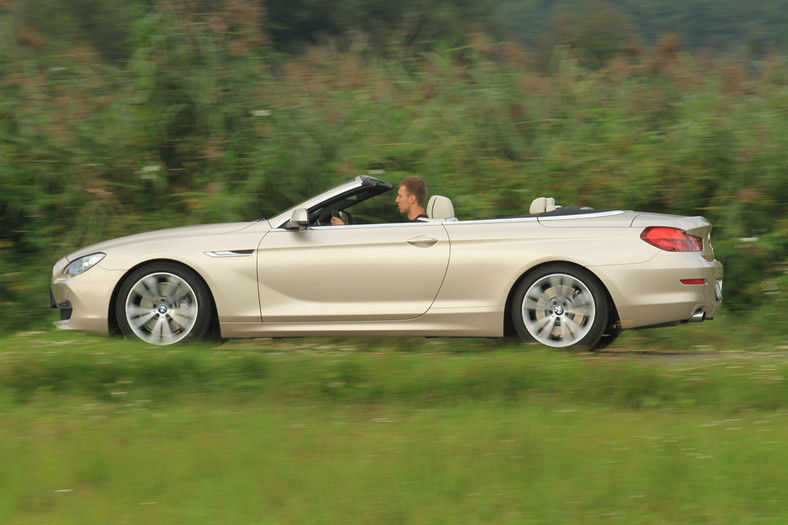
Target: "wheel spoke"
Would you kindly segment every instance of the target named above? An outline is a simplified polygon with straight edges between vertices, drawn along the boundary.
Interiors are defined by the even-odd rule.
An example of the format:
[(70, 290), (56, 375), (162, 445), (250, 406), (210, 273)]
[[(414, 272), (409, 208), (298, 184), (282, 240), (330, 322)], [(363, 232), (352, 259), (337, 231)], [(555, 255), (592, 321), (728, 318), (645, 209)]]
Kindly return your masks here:
[(552, 332), (553, 327), (554, 328), (556, 320), (552, 315), (549, 315), (537, 320), (536, 324), (537, 332), (540, 333), (544, 332), (549, 325), (548, 333)]
[(151, 304), (155, 303), (158, 297), (157, 287), (158, 288), (157, 280), (153, 276), (149, 276), (138, 283), (138, 285), (134, 287), (133, 292), (141, 298), (140, 303), (144, 300)]
[(569, 340), (572, 335), (571, 331), (565, 322), (562, 321), (559, 326), (560, 332), (560, 340), (565, 342)]
[(557, 295), (563, 286), (563, 279), (561, 274), (557, 274), (551, 276), (549, 280), (550, 286), (555, 292)]
[(524, 308), (530, 311), (535, 311), (542, 310), (546, 309), (546, 304), (544, 301), (543, 297), (536, 295), (528, 295), (525, 299), (524, 304)]
[(570, 340), (574, 341), (579, 338), (575, 335), (582, 331), (582, 327), (577, 324), (572, 318), (568, 317), (563, 317), (561, 325), (562, 339), (567, 341)]
[(127, 318), (130, 324), (140, 328), (149, 322), (156, 314), (155, 310), (143, 307), (133, 306), (128, 308), (127, 309)]
[(160, 316), (157, 320), (151, 332), (154, 338), (161, 344), (165, 344), (173, 339), (173, 333), (168, 320), (166, 316)]
[(177, 324), (180, 329), (187, 329), (194, 321), (197, 315), (197, 308), (192, 304), (187, 304), (189, 305), (176, 307), (170, 309), (169, 313), (173, 321)]
[(565, 311), (568, 314), (574, 316), (590, 316), (594, 311), (593, 307), (593, 303), (584, 303), (580, 304), (575, 304), (566, 308)]
[(177, 279), (172, 276), (167, 278), (167, 284), (168, 284), (166, 296), (175, 304), (185, 298), (190, 297), (192, 293), (190, 289), (186, 286), (184, 281)]

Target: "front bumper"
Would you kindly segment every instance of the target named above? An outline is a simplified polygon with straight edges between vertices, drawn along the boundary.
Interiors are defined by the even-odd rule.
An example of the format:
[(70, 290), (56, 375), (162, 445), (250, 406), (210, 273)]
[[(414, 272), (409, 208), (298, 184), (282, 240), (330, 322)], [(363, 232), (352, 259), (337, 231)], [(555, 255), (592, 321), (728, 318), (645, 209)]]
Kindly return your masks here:
[(54, 268), (50, 292), (50, 305), (60, 310), (60, 320), (53, 322), (57, 328), (65, 330), (75, 330), (105, 334), (109, 334), (109, 316), (113, 291), (123, 273), (119, 271), (108, 270), (96, 265), (84, 273), (73, 277), (66, 278), (62, 272), (67, 264), (61, 264), (62, 260)]

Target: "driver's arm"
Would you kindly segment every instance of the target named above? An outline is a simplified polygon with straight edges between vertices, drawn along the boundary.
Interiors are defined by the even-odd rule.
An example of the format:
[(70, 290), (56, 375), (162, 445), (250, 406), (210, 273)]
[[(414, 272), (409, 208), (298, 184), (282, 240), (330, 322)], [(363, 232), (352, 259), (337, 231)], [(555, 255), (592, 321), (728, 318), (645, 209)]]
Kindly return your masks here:
[(338, 217), (332, 217), (331, 220), (331, 225), (344, 225), (345, 223)]

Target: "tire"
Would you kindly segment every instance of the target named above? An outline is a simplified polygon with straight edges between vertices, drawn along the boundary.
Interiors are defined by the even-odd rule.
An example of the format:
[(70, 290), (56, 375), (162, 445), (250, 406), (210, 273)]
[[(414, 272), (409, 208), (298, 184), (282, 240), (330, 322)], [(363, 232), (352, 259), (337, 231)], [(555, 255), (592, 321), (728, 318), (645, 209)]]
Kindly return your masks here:
[(526, 277), (518, 286), (513, 297), (512, 309), (513, 323), (517, 333), (523, 341), (535, 341), (550, 347), (559, 348), (591, 348), (598, 343), (608, 324), (608, 307), (606, 293), (596, 277), (586, 270), (567, 264), (552, 264), (537, 269)]
[(171, 345), (187, 339), (202, 339), (210, 327), (213, 316), (213, 307), (207, 287), (194, 271), (174, 263), (153, 263), (137, 269), (126, 278), (119, 290), (115, 306), (118, 325), (125, 338), (135, 338), (154, 345)]
[(610, 346), (618, 337), (621, 334), (622, 330), (620, 323), (616, 322), (616, 323), (608, 327), (608, 329), (604, 331), (602, 335), (598, 341), (592, 348), (596, 351), (602, 350)]

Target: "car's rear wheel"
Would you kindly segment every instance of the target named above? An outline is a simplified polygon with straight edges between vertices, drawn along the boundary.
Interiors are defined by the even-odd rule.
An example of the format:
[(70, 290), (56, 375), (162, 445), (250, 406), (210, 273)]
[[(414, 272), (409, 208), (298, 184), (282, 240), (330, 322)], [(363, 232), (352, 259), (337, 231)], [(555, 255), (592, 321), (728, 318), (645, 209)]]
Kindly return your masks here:
[(565, 264), (553, 264), (538, 269), (530, 274), (518, 285), (513, 298), (512, 311), (514, 327), (522, 340), (535, 341), (551, 347), (572, 347), (591, 348), (600, 340), (608, 321), (608, 308), (606, 295), (602, 286), (591, 273), (581, 268)]
[(140, 268), (129, 275), (120, 288), (116, 303), (116, 314), (119, 328), (126, 338), (137, 338), (148, 343), (158, 345), (170, 345), (189, 338), (203, 338), (211, 324), (212, 314), (212, 305), (207, 288), (195, 272), (179, 265), (170, 263), (155, 263)]

